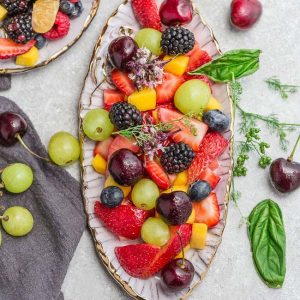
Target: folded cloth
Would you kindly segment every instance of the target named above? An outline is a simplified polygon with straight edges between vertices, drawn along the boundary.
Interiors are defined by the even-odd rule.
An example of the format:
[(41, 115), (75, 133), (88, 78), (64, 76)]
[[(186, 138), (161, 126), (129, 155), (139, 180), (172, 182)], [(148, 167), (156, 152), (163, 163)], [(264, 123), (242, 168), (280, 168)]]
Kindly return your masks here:
[[(17, 238), (9, 236), (1, 228), (3, 239), (0, 248), (0, 300), (51, 300), (64, 299), (60, 291), (68, 266), (85, 227), (86, 222), (83, 208), (81, 192), (79, 183), (74, 179), (62, 168), (36, 158), (29, 153), (18, 143), (11, 147), (0, 146), (0, 170), (12, 163), (21, 162), (29, 165), (34, 171), (34, 181), (30, 189), (21, 194), (13, 195), (4, 191), (4, 195), (0, 199), (0, 205), (7, 207), (18, 205), (28, 208), (33, 215), (35, 223), (32, 232), (26, 236)], [(28, 130), (24, 137), (25, 143), (35, 152), (42, 156), (48, 155), (38, 135), (29, 119), (16, 104), (4, 97), (0, 97), (0, 112), (11, 111), (21, 114), (29, 124)]]
[(0, 91), (5, 91), (11, 88), (11, 76), (10, 74), (6, 74), (4, 75), (0, 75)]

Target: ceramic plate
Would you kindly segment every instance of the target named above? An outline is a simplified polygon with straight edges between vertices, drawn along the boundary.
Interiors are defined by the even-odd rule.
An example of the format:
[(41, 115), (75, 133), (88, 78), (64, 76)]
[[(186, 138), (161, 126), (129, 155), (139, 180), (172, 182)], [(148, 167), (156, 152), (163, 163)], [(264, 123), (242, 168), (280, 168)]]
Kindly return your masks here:
[[(13, 59), (4, 60), (0, 60), (0, 73), (17, 73), (29, 71), (47, 65), (65, 52), (80, 38), (83, 33), (88, 27), (96, 14), (98, 8), (101, 0), (82, 0), (83, 5), (84, 9), (80, 17), (75, 19), (71, 20), (70, 30), (67, 36), (61, 39), (54, 41), (48, 42), (45, 47), (40, 50), (40, 58), (36, 65), (32, 67), (25, 67), (19, 66), (15, 64)], [(0, 32), (0, 36), (3, 35), (3, 31)]]
[[(99, 198), (105, 178), (94, 171), (91, 165), (95, 143), (84, 136), (81, 125), (82, 119), (89, 110), (96, 108), (103, 107), (103, 95), (99, 87), (105, 87), (106, 83), (102, 83), (105, 77), (103, 66), (106, 59), (107, 49), (112, 39), (116, 38), (120, 32), (126, 31), (130, 32), (139, 30), (139, 26), (133, 14), (130, 2), (124, 2), (109, 19), (95, 47), (89, 70), (85, 80), (80, 100), (80, 135), (82, 146), (82, 182), (85, 207), (88, 218), (88, 223), (95, 242), (96, 249), (106, 267), (115, 280), (125, 289), (128, 294), (137, 299), (159, 300), (168, 299), (179, 299), (187, 297), (195, 287), (202, 281), (221, 242), (222, 236), (226, 221), (228, 196), (229, 196), (230, 178), (232, 163), (230, 146), (219, 159), (219, 167), (216, 172), (222, 178), (215, 191), (218, 198), (221, 213), (219, 225), (209, 230), (206, 248), (200, 251), (192, 250), (187, 252), (187, 258), (192, 261), (196, 271), (192, 284), (188, 289), (177, 293), (169, 293), (161, 287), (161, 282), (159, 276), (154, 276), (146, 280), (137, 279), (128, 275), (119, 264), (114, 252), (115, 247), (137, 242), (135, 241), (119, 240), (115, 235), (108, 231), (94, 213), (94, 204)], [(191, 23), (185, 26), (193, 32), (202, 49), (206, 50), (212, 57), (219, 55), (220, 51), (217, 43), (210, 29), (203, 21), (200, 14), (196, 13)], [(227, 86), (223, 84), (213, 84), (212, 88), (214, 96), (222, 102), (224, 112), (231, 118), (231, 103), (228, 94)], [(232, 136), (230, 129), (223, 135), (230, 140)]]

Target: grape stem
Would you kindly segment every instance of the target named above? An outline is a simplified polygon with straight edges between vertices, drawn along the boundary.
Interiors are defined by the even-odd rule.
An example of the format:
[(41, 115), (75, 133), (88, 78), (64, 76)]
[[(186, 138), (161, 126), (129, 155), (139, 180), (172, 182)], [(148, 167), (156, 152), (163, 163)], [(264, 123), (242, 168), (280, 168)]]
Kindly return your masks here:
[(184, 268), (184, 263), (185, 255), (183, 246), (182, 239), (181, 235), (179, 231), (177, 231), (178, 237), (179, 235), (181, 249), (182, 253), (182, 259), (181, 268)]
[(34, 156), (45, 161), (50, 162), (50, 160), (48, 158), (42, 157), (32, 151), (25, 143), (19, 133), (17, 133), (15, 137), (16, 137), (16, 138), (27, 151)]
[(300, 139), (300, 134), (299, 134), (296, 142), (290, 155), (287, 160), (289, 161), (293, 161), (293, 158), (296, 151), (297, 146), (298, 146)]
[(0, 216), (0, 220), (7, 221), (9, 220), (9, 217), (4, 215), (2, 216)]

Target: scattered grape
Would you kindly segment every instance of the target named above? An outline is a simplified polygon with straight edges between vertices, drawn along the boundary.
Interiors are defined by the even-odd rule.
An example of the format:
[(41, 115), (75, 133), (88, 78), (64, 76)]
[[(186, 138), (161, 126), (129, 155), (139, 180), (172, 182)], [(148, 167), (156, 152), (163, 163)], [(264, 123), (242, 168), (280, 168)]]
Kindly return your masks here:
[(137, 32), (136, 37), (135, 35), (135, 40), (140, 48), (144, 47), (148, 49), (154, 54), (158, 56), (163, 53), (160, 46), (162, 33), (154, 29), (148, 28), (144, 28)]

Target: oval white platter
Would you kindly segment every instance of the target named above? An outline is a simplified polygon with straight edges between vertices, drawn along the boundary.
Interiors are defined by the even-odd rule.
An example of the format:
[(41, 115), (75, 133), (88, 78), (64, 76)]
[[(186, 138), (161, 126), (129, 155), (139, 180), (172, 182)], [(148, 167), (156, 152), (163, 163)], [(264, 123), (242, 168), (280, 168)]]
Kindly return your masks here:
[[(40, 56), (39, 60), (35, 66), (30, 67), (26, 67), (20, 66), (15, 64), (14, 59), (0, 60), (0, 73), (17, 73), (26, 72), (41, 67), (45, 66), (67, 51), (73, 45), (74, 45), (88, 27), (96, 14), (101, 0), (81, 0), (83, 5), (84, 9), (81, 15), (77, 18), (71, 20), (70, 30), (67, 36), (63, 38), (56, 40), (48, 42), (39, 52)], [(3, 30), (0, 34), (4, 36)]]
[[(88, 219), (88, 224), (95, 242), (96, 249), (105, 266), (113, 277), (125, 290), (131, 296), (137, 299), (159, 300), (168, 299), (180, 299), (188, 297), (194, 288), (202, 281), (221, 242), (223, 232), (226, 222), (232, 163), (232, 156), (231, 145), (222, 155), (219, 159), (219, 167), (216, 172), (222, 178), (215, 191), (218, 198), (221, 214), (219, 224), (208, 232), (206, 248), (200, 251), (194, 250), (188, 251), (186, 256), (193, 263), (196, 272), (191, 286), (185, 290), (177, 293), (171, 293), (162, 287), (159, 276), (154, 276), (146, 280), (137, 279), (128, 275), (119, 264), (114, 252), (115, 247), (138, 242), (134, 241), (121, 240), (105, 228), (101, 222), (94, 214), (94, 204), (99, 198), (105, 178), (94, 171), (91, 165), (95, 143), (84, 136), (81, 123), (83, 118), (88, 111), (95, 108), (103, 107), (103, 93), (100, 89), (106, 87), (104, 67), (106, 59), (107, 49), (111, 41), (119, 35), (120, 31), (135, 32), (140, 29), (132, 11), (130, 0), (120, 5), (117, 11), (112, 14), (103, 30), (95, 47), (89, 70), (85, 80), (80, 100), (79, 110), (80, 120), (80, 137), (82, 148), (82, 158), (81, 163), (84, 204)], [(220, 54), (220, 50), (211, 30), (203, 21), (198, 11), (194, 16), (192, 22), (185, 26), (193, 32), (202, 49), (206, 50), (213, 58)], [(223, 110), (231, 119), (232, 108), (226, 84), (212, 84), (213, 96), (222, 102)], [(232, 141), (232, 120), (231, 127), (224, 134), (225, 138)]]

